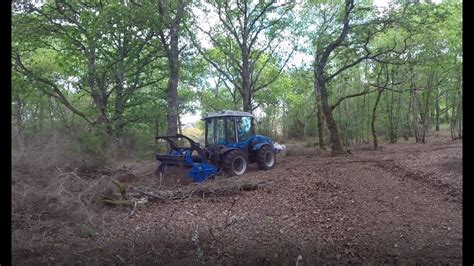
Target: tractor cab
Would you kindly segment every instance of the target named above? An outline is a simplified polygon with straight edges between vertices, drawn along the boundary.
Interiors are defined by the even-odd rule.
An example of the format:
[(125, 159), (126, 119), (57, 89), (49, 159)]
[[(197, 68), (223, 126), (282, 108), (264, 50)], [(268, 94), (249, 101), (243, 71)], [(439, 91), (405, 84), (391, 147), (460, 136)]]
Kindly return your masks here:
[(222, 145), (225, 146), (245, 142), (249, 140), (254, 134), (252, 116), (250, 113), (237, 111), (223, 111), (221, 112), (213, 112), (207, 113), (203, 119), (205, 122), (205, 147), (214, 147)]

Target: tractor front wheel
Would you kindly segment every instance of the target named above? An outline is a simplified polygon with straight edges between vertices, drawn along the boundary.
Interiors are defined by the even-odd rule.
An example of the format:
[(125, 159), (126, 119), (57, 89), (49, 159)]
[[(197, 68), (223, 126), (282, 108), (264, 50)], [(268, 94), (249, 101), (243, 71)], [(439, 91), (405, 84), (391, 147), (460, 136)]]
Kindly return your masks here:
[(230, 176), (235, 176), (235, 175), (239, 176), (244, 174), (247, 168), (247, 160), (243, 153), (241, 151), (237, 150), (232, 150), (225, 154), (223, 161), (223, 167), (225, 172)]
[(257, 164), (260, 170), (268, 170), (273, 168), (275, 164), (276, 160), (275, 155), (270, 146), (263, 146), (257, 153), (257, 159), (256, 157)]

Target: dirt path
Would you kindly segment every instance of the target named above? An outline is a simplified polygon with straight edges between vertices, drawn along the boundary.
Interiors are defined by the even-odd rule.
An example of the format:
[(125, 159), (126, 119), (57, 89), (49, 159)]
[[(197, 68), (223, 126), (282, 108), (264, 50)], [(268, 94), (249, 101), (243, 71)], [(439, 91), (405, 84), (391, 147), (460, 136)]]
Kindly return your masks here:
[[(238, 182), (262, 182), (266, 185), (259, 190), (228, 195), (210, 196), (203, 197), (198, 195), (180, 200), (152, 203), (140, 209), (131, 217), (121, 207), (115, 210), (116, 217), (106, 226), (97, 227), (97, 237), (79, 242), (83, 250), (74, 257), (76, 261), (87, 263), (162, 263), (176, 265), (185, 265), (203, 263), (213, 264), (270, 265), (283, 265), (294, 264), (300, 254), (306, 266), (324, 263), (336, 264), (359, 263), (431, 264), (435, 263), (462, 264), (462, 142), (439, 138), (426, 145), (410, 144), (387, 144), (379, 150), (373, 152), (367, 145), (353, 148), (352, 155), (333, 157), (325, 153), (284, 156), (279, 156), (276, 168), (269, 171), (259, 171), (254, 167), (242, 177), (209, 181), (204, 184), (190, 184), (185, 187), (213, 186), (218, 187), (225, 183)], [(146, 184), (146, 180), (157, 181), (149, 176), (141, 177), (137, 176), (127, 180), (127, 185)]]

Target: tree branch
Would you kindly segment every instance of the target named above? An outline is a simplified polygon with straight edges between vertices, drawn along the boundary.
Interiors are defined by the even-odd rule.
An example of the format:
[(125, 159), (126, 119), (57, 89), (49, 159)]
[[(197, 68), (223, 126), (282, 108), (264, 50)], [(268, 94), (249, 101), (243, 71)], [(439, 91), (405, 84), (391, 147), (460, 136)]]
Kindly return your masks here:
[(378, 90), (373, 90), (371, 91), (367, 89), (367, 90), (364, 91), (359, 93), (352, 94), (339, 98), (339, 100), (334, 104), (330, 106), (331, 111), (332, 111), (338, 106), (342, 103), (341, 102), (347, 99), (363, 95), (376, 91)]
[(71, 104), (64, 95), (56, 84), (51, 81), (37, 75), (32, 71), (26, 68), (21, 61), (20, 55), (18, 53), (14, 53), (16, 54), (15, 58), (16, 66), (15, 70), (36, 80), (44, 84), (49, 86), (53, 89), (54, 93), (43, 89), (39, 87), (43, 92), (50, 96), (55, 98), (61, 102), (64, 106), (70, 110), (75, 114), (81, 117), (91, 125), (97, 124), (97, 121), (91, 121), (84, 113), (80, 111)]

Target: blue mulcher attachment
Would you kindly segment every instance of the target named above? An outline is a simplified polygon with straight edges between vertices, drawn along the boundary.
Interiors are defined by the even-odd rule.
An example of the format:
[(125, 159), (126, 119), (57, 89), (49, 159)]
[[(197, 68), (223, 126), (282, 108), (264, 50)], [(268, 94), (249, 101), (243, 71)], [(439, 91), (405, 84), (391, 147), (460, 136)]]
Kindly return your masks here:
[[(159, 136), (155, 139), (163, 139), (167, 141), (170, 146), (170, 150), (168, 154), (157, 154), (156, 159), (161, 162), (157, 172), (163, 172), (168, 165), (191, 167), (188, 175), (193, 182), (202, 182), (213, 175), (217, 174), (218, 170), (216, 166), (208, 162), (206, 150), (193, 140), (181, 134), (178, 134), (174, 136)], [(179, 147), (177, 143), (177, 139), (183, 139), (188, 141), (190, 145), (189, 147)], [(195, 150), (198, 155), (192, 155)]]

